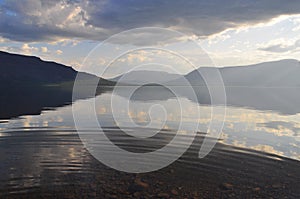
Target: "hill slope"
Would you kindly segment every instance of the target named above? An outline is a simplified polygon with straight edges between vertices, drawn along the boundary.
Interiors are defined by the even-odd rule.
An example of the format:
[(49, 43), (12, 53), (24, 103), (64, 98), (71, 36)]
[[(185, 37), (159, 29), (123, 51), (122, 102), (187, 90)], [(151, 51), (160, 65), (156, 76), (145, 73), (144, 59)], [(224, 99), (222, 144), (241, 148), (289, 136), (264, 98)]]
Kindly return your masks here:
[[(86, 86), (90, 81), (94, 82), (99, 79), (99, 85), (113, 85), (113, 83), (104, 79), (85, 73), (78, 72), (67, 66), (53, 62), (47, 62), (35, 57), (12, 54), (0, 51), (0, 119), (7, 119), (23, 115), (32, 114), (40, 114), (42, 110), (66, 105), (72, 103), (72, 90), (74, 81), (77, 75), (80, 74), (80, 78), (82, 85), (82, 91), (74, 99), (82, 99), (92, 97), (89, 92), (86, 92)], [(96, 95), (102, 92), (105, 92), (106, 88), (98, 87)]]
[[(269, 62), (246, 66), (241, 66), (218, 68), (212, 68), (204, 67), (197, 70), (191, 72), (184, 76), (192, 85), (206, 85), (203, 79), (199, 73), (205, 72), (206, 76), (204, 77), (214, 78), (216, 71), (214, 70), (219, 70), (224, 82), (224, 86), (237, 86), (260, 87), (295, 87), (300, 86), (300, 68), (299, 61), (289, 59), (291, 60), (285, 60)], [(173, 84), (180, 84), (181, 80), (180, 78), (170, 83)]]
[(152, 83), (164, 84), (165, 83), (180, 78), (180, 75), (176, 74), (172, 74), (167, 72), (159, 71), (153, 71), (142, 70), (138, 71), (132, 71), (128, 73), (126, 73), (111, 79), (109, 80), (116, 82), (120, 81), (120, 83), (129, 84), (136, 84), (140, 85)]
[[(52, 62), (44, 61), (37, 57), (31, 56), (27, 56), (9, 53), (0, 51), (0, 81), (1, 85), (30, 85), (60, 84), (64, 82), (71, 82), (75, 80), (77, 74), (80, 73), (86, 80), (99, 77), (90, 74), (78, 72), (72, 68), (58, 63)], [(106, 85), (112, 85), (112, 82), (108, 81), (104, 79), (100, 78), (101, 84)]]

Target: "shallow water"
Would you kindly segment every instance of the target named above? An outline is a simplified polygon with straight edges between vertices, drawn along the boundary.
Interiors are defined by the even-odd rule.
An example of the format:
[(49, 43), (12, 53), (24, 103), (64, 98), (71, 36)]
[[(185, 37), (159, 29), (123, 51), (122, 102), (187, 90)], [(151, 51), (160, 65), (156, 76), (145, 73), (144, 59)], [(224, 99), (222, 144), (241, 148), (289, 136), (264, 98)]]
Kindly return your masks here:
[[(138, 91), (135, 95), (127, 98), (125, 87), (123, 91), (102, 93), (93, 99), (78, 100), (73, 104), (51, 110), (44, 111), (39, 115), (23, 116), (19, 118), (4, 120), (0, 123), (0, 194), (7, 197), (25, 194), (30, 194), (34, 197), (53, 197), (52, 192), (56, 190), (57, 197), (64, 196), (104, 197), (110, 197), (115, 194), (126, 194), (131, 198), (135, 192), (145, 193), (154, 195), (158, 192), (169, 192), (175, 188), (181, 196), (195, 196), (195, 192), (203, 197), (225, 197), (231, 194), (250, 197), (256, 194), (266, 196), (271, 196), (280, 193), (284, 196), (296, 197), (299, 193), (296, 185), (299, 179), (300, 153), (300, 113), (296, 111), (298, 101), (294, 100), (297, 96), (292, 97), (286, 105), (279, 98), (277, 104), (268, 103), (270, 94), (283, 97), (280, 92), (256, 91), (249, 91), (245, 93), (265, 93), (257, 103), (247, 104), (248, 97), (243, 98), (240, 91), (229, 91), (229, 105), (226, 109), (226, 116), (224, 122), (222, 115), (215, 115), (215, 123), (224, 123), (222, 134), (216, 138), (211, 138), (212, 142), (217, 139), (218, 143), (213, 151), (206, 158), (198, 159), (198, 153), (211, 119), (212, 110), (208, 104), (194, 101), (183, 94), (176, 97), (164, 90), (153, 88)], [(130, 191), (131, 184), (135, 182), (137, 174), (128, 174), (111, 169), (96, 160), (84, 146), (78, 135), (73, 119), (74, 111), (85, 125), (80, 127), (80, 133), (94, 134), (98, 132), (100, 124), (105, 135), (116, 145), (124, 150), (136, 153), (144, 153), (154, 151), (162, 148), (172, 140), (177, 133), (181, 136), (173, 145), (179, 149), (192, 139), (194, 140), (188, 151), (174, 163), (164, 169), (140, 176), (149, 184), (168, 183), (164, 188), (155, 188), (151, 186), (146, 190)], [(93, 123), (90, 117), (89, 104), (95, 102), (95, 108), (98, 124)], [(104, 150), (110, 150), (110, 142), (96, 139), (92, 142), (104, 146)], [(239, 192), (232, 193), (231, 188), (221, 187), (224, 182), (230, 182)], [(120, 128), (128, 132), (132, 135), (143, 136), (137, 139), (120, 132)], [(175, 154), (170, 153), (160, 154), (166, 158)], [(162, 163), (155, 159), (150, 163), (154, 165)], [(253, 193), (253, 189), (259, 187), (261, 193)], [(129, 101), (129, 110), (124, 106)], [(207, 188), (198, 188), (205, 183)], [(111, 106), (112, 97), (115, 104)], [(190, 132), (198, 132), (196, 136)], [(291, 95), (295, 94), (294, 87)], [(160, 132), (155, 136), (154, 131)]]

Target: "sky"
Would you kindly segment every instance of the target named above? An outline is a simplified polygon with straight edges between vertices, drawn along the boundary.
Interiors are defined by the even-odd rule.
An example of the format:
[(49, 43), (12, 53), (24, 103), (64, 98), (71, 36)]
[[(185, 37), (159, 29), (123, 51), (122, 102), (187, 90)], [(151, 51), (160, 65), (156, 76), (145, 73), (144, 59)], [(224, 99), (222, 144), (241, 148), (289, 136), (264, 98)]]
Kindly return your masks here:
[[(0, 50), (15, 53), (38, 56), (45, 60), (55, 61), (70, 66), (80, 71), (90, 51), (105, 41), (107, 43), (100, 48), (104, 48), (97, 61), (98, 65), (107, 65), (112, 57), (116, 57), (117, 51), (122, 48), (127, 49), (138, 48), (148, 46), (157, 41), (164, 47), (172, 46), (172, 49), (183, 51), (191, 57), (199, 57), (197, 49), (187, 47), (182, 41), (188, 42), (192, 40), (197, 43), (217, 67), (244, 65), (283, 59), (300, 59), (300, 1), (294, 0), (209, 0), (166, 0), (162, 1), (154, 0), (148, 1), (132, 0), (17, 0), (0, 0)], [(140, 50), (123, 56), (118, 65), (141, 64), (152, 59), (150, 54), (164, 54), (159, 52)], [(148, 29), (143, 32), (128, 32), (132, 34), (123, 34), (121, 32), (144, 27), (157, 27), (179, 32), (183, 35), (162, 34), (158, 35)], [(182, 71), (187, 72), (191, 70), (183, 67)], [(120, 34), (116, 39), (113, 35)]]

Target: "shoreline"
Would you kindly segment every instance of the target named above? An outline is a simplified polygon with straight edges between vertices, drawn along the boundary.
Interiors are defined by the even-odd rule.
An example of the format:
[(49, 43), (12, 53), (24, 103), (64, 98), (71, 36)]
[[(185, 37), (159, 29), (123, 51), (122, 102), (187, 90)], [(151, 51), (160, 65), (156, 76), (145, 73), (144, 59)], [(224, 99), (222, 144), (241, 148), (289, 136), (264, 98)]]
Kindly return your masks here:
[[(246, 150), (242, 148), (233, 147), (218, 143), (212, 151), (203, 159), (198, 159), (197, 155), (198, 150), (201, 145), (201, 136), (197, 136), (194, 142), (182, 157), (167, 167), (157, 171), (141, 174), (132, 174), (121, 172), (111, 169), (94, 159), (82, 145), (77, 143), (77, 148), (78, 156), (84, 157), (77, 169), (63, 169), (59, 169), (61, 165), (54, 165), (53, 169), (49, 168), (45, 168), (39, 177), (39, 184), (30, 188), (23, 186), (13, 188), (9, 185), (9, 181), (0, 183), (1, 189), (0, 194), (1, 198), (110, 198), (209, 198), (299, 198), (300, 161), (295, 160), (252, 150)], [(71, 135), (64, 137), (60, 136), (54, 139), (70, 139), (80, 141), (78, 137)], [(5, 162), (1, 161), (4, 167)]]

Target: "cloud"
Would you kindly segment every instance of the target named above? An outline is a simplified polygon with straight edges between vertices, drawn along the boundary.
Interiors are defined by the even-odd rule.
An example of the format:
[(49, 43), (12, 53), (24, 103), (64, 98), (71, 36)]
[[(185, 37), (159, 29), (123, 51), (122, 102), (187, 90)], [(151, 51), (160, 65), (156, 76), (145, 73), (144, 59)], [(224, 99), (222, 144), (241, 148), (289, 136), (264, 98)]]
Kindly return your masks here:
[(56, 54), (59, 55), (60, 55), (64, 52), (60, 50), (56, 50)]
[(41, 51), (44, 53), (47, 53), (48, 52), (48, 48), (46, 47), (41, 47)]
[(24, 43), (21, 48), (22, 53), (25, 54), (31, 55), (32, 53), (40, 51), (39, 50), (39, 49), (35, 47), (33, 47), (26, 43)]
[(0, 43), (3, 43), (8, 41), (4, 38), (0, 36)]
[(93, 25), (108, 29), (112, 29), (119, 27), (123, 30), (132, 28), (148, 26), (169, 27), (185, 32), (190, 32), (200, 36), (205, 36), (213, 34), (229, 28), (241, 25), (262, 22), (283, 14), (292, 14), (299, 13), (300, 2), (293, 2), (283, 5), (281, 0), (247, 0), (243, 1), (235, 0), (229, 0), (225, 3), (221, 0), (215, 0), (211, 1), (203, 0), (190, 0), (192, 1), (179, 0), (175, 1), (169, 0), (162, 2), (158, 0), (148, 1), (113, 0), (103, 4), (101, 2), (101, 9), (97, 9), (97, 5), (96, 1), (89, 1), (94, 8), (88, 10), (89, 18), (87, 22)]
[(0, 46), (0, 50), (3, 51), (11, 52), (16, 53), (20, 53), (20, 48), (16, 47), (8, 46)]
[(264, 22), (280, 15), (290, 15), (300, 13), (300, 1), (291, 1), (285, 4), (278, 0), (228, 0), (225, 4), (223, 0), (193, 0), (189, 1), (181, 0), (174, 1), (170, 0), (161, 1), (157, 0), (148, 1), (130, 0), (107, 0), (103, 1), (89, 0), (84, 1), (58, 0), (49, 1), (35, 0), (25, 0), (21, 3), (17, 0), (8, 0), (0, 4), (0, 36), (11, 40), (27, 42), (46, 41), (54, 41), (63, 38), (74, 38), (94, 40), (103, 40), (111, 35), (128, 29), (149, 26), (169, 28), (180, 31), (186, 34), (195, 35), (199, 37), (204, 37), (218, 33), (227, 29)]
[(32, 0), (25, 0), (21, 3), (16, 0), (9, 1), (6, 1), (0, 8), (0, 35), (5, 38), (16, 41), (28, 42), (49, 41), (56, 41), (62, 38), (95, 38), (95, 35), (100, 34), (101, 30), (86, 24), (85, 12), (76, 1), (60, 1), (56, 0), (52, 1)]
[(267, 52), (282, 53), (293, 51), (299, 50), (298, 49), (300, 46), (300, 40), (295, 41), (294, 43), (290, 44), (285, 44), (287, 43), (283, 41), (282, 43), (272, 44), (268, 45), (264, 47), (258, 48), (258, 50), (267, 51)]

